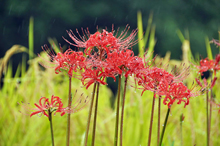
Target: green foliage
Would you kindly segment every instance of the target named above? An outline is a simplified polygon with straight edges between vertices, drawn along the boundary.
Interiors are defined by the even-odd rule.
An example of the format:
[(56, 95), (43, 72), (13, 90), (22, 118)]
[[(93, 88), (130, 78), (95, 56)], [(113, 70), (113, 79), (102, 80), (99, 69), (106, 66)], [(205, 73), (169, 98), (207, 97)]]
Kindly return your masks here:
[(212, 52), (209, 39), (207, 36), (205, 39), (207, 53), (208, 58), (212, 60), (213, 58)]
[(30, 61), (33, 57), (34, 53), (34, 19), (35, 18), (31, 17), (29, 23), (29, 40), (28, 38), (29, 42), (29, 59)]
[[(27, 104), (32, 105), (37, 102), (41, 96), (49, 97), (53, 94), (62, 98), (64, 103), (67, 105), (68, 91), (68, 77), (65, 73), (55, 74), (53, 69), (49, 68), (43, 69), (39, 64), (43, 58), (46, 58), (46, 53), (44, 52), (40, 54), (42, 58), (36, 57), (30, 61), (30, 66), (27, 72), (20, 77), (19, 74), (25, 69), (24, 64), (18, 66), (14, 78), (12, 75), (12, 65), (9, 63), (4, 79), (4, 85), (0, 92), (0, 134), (1, 138), (0, 145), (20, 145), (24, 146), (33, 145), (50, 145), (50, 135), (49, 122), (47, 118), (43, 116), (42, 117), (34, 116), (31, 119), (20, 103), (18, 106), (17, 102)], [(185, 108), (181, 105), (174, 104), (172, 108), (164, 138), (164, 145), (180, 145), (180, 139), (179, 130), (180, 132), (179, 116), (183, 113), (185, 117), (183, 124), (183, 145), (203, 145), (206, 140), (205, 123), (205, 97), (203, 96), (192, 98), (189, 105)], [(125, 107), (124, 132), (124, 145), (147, 145), (149, 120), (150, 116), (151, 104), (153, 96), (152, 92), (147, 91), (140, 97), (141, 91), (128, 86)], [(98, 146), (106, 145), (107, 146), (113, 145), (115, 113), (110, 104), (111, 91), (105, 86), (101, 86), (99, 102), (96, 144)], [(89, 106), (87, 105), (85, 109), (71, 115), (72, 124), (71, 127), (71, 144), (78, 145), (82, 145), (86, 126), (86, 122)], [(64, 145), (65, 141), (66, 127), (66, 114), (62, 117), (58, 114), (53, 117), (55, 142), (56, 145)], [(218, 117), (218, 111), (214, 109), (213, 114), (211, 140), (214, 145), (220, 145), (218, 138), (219, 133), (218, 129), (220, 125), (220, 121)], [(73, 78), (72, 91), (78, 90), (78, 97), (82, 92), (86, 95), (91, 96), (92, 87), (87, 90), (83, 88), (80, 81)], [(157, 114), (155, 114), (153, 124), (152, 145), (156, 145), (156, 136)], [(167, 106), (162, 106), (161, 125), (166, 114)], [(219, 98), (220, 95), (219, 90), (214, 90), (214, 95)], [(192, 81), (190, 78), (185, 82), (190, 86)], [(130, 79), (129, 84), (131, 85), (133, 81)], [(89, 137), (89, 142), (91, 142), (91, 134)], [(216, 86), (220, 86), (218, 81)]]
[(148, 25), (146, 29), (146, 31), (144, 34), (143, 29), (142, 15), (140, 11), (138, 11), (137, 15), (138, 31), (138, 37), (139, 43), (138, 41), (139, 51), (139, 56), (142, 57), (143, 57), (146, 50), (145, 49), (148, 42), (148, 47), (147, 49), (148, 53), (146, 55), (150, 57), (148, 59), (150, 60), (154, 57), (151, 54), (153, 53), (156, 42), (155, 39), (155, 25), (152, 25), (153, 16), (152, 12), (150, 15), (148, 21)]

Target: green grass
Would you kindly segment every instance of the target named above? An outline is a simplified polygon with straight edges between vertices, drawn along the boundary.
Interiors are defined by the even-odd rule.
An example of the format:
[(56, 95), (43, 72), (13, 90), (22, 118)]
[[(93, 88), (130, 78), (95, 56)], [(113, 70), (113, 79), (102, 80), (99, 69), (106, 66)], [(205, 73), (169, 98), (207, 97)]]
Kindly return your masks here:
[[(23, 107), (17, 104), (17, 102), (31, 103), (31, 105), (39, 100), (41, 96), (49, 97), (53, 94), (62, 98), (65, 104), (67, 105), (68, 89), (68, 77), (65, 73), (55, 74), (54, 69), (48, 68), (43, 71), (38, 63), (43, 60), (38, 57), (30, 61), (30, 66), (27, 72), (21, 77), (18, 75), (25, 69), (24, 64), (18, 66), (15, 77), (12, 77), (12, 65), (9, 63), (7, 71), (4, 80), (4, 85), (0, 92), (0, 136), (1, 138), (0, 145), (16, 145), (20, 146), (37, 145), (50, 145), (50, 137), (49, 122), (47, 118), (43, 116), (42, 117), (34, 116), (31, 119), (28, 115), (19, 113), (20, 109), (25, 114)], [(171, 110), (172, 116), (169, 117), (168, 123), (164, 139), (164, 145), (180, 145), (180, 137), (179, 133), (180, 129), (179, 117), (183, 113), (185, 117), (183, 124), (183, 141), (184, 145), (204, 145), (206, 141), (205, 99), (204, 95), (190, 100), (190, 104), (185, 108), (181, 105), (173, 105)], [(140, 90), (135, 91), (135, 89), (129, 86), (127, 94), (125, 108), (124, 131), (124, 145), (146, 145), (147, 143), (149, 120), (150, 116), (151, 102), (153, 94), (150, 92), (145, 92), (141, 98), (140, 94)], [(98, 113), (98, 119), (96, 144), (97, 146), (106, 145), (113, 145), (114, 126), (115, 116), (114, 110), (110, 106), (110, 98), (113, 94), (107, 86), (101, 86)], [(86, 126), (86, 122), (88, 111), (88, 106), (80, 112), (72, 114), (71, 118), (72, 122), (71, 129), (71, 144), (77, 145), (81, 145)], [(54, 125), (54, 133), (56, 145), (64, 145), (65, 141), (66, 127), (66, 117), (60, 117), (58, 113), (53, 119)], [(219, 145), (220, 143), (218, 139), (220, 133), (218, 129), (220, 125), (218, 111), (214, 109), (213, 114), (211, 136), (212, 145)], [(89, 90), (85, 90), (77, 79), (74, 79), (72, 85), (72, 91), (77, 90), (79, 96), (81, 92), (91, 97), (91, 87)], [(157, 114), (155, 114), (153, 126), (152, 145), (156, 145), (156, 122)], [(166, 113), (167, 106), (162, 106), (162, 124)], [(219, 90), (213, 88), (217, 99), (220, 94)], [(46, 57), (45, 53), (41, 53), (42, 57)], [(218, 81), (216, 86), (216, 87), (220, 86)], [(89, 140), (91, 140), (91, 136), (90, 134)]]

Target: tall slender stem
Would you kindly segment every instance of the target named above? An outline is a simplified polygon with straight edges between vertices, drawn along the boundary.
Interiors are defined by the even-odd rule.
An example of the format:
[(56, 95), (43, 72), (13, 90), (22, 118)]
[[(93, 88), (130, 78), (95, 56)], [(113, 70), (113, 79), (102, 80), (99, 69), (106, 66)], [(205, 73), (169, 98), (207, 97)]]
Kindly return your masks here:
[(183, 114), (181, 114), (180, 119), (180, 136), (181, 142), (181, 146), (183, 146), (182, 132), (182, 123), (184, 118)]
[(208, 108), (209, 104), (208, 105), (209, 98), (209, 94), (208, 96), (209, 93), (207, 89), (206, 94), (206, 112), (207, 126), (207, 146), (209, 146), (209, 106)]
[(85, 136), (84, 146), (87, 146), (87, 142), (88, 138), (89, 130), (91, 118), (93, 105), (95, 92), (96, 86), (97, 83), (94, 83), (92, 95), (90, 106), (89, 111), (87, 122), (87, 126)]
[(163, 145), (162, 144), (162, 142), (165, 131), (168, 119), (170, 111), (170, 108), (172, 107), (168, 108), (166, 116), (163, 127), (161, 135), (160, 140), (159, 146)]
[(149, 133), (148, 142), (148, 146), (150, 146), (151, 142), (151, 135), (152, 131), (153, 119), (154, 112), (155, 98), (155, 92), (154, 92), (152, 106), (151, 115), (150, 124)]
[(48, 112), (50, 125), (51, 134), (51, 138), (52, 146), (54, 146), (54, 136), (53, 132), (52, 119), (52, 111), (51, 113), (49, 108)]
[[(209, 115), (209, 134), (208, 139), (209, 137), (209, 142), (210, 144), (210, 140), (211, 128), (211, 124), (212, 110), (212, 103), (213, 99), (212, 94), (212, 90), (210, 87), (210, 98), (209, 103), (210, 101)], [(211, 80), (211, 84), (213, 80), (212, 79), (212, 71), (210, 74)]]
[(98, 101), (99, 89), (100, 83), (97, 83), (96, 99), (95, 105), (94, 118), (93, 128), (92, 141), (92, 146), (94, 146), (95, 142), (95, 138), (96, 126), (97, 112), (98, 106)]
[[(68, 113), (67, 118), (67, 131), (66, 142), (66, 146), (69, 146), (70, 136), (70, 114), (72, 113)], [(69, 77), (69, 91), (68, 106), (69, 111), (71, 108), (72, 99), (71, 92), (71, 79), (73, 78)]]
[(118, 129), (119, 117), (119, 113), (120, 99), (120, 95), (121, 81), (121, 75), (119, 75), (118, 88), (118, 94), (116, 112), (116, 117), (115, 130), (114, 145), (115, 146), (117, 146), (118, 142)]
[(160, 119), (161, 105), (161, 96), (159, 96), (158, 103), (158, 125), (157, 138), (157, 146), (159, 146), (160, 136)]
[(120, 146), (122, 146), (123, 138), (123, 125), (124, 111), (125, 99), (126, 93), (127, 81), (128, 77), (125, 78), (124, 90), (122, 102), (121, 116), (120, 131)]

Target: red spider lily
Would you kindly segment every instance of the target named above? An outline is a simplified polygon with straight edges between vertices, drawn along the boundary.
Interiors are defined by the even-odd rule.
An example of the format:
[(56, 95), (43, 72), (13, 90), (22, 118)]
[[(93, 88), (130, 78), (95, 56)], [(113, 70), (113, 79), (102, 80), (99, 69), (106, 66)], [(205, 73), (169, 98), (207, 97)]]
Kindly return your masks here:
[(96, 82), (98, 82), (104, 85), (108, 84), (105, 82), (104, 83), (105, 76), (105, 72), (104, 72), (98, 68), (96, 69), (86, 69), (84, 70), (86, 71), (81, 74), (82, 76), (81, 80), (84, 86), (86, 86), (86, 89), (88, 89), (88, 87), (92, 84)]
[(193, 97), (199, 96), (206, 87), (198, 88), (197, 89), (198, 85), (193, 83), (191, 88), (190, 89), (181, 82), (174, 82), (169, 85), (168, 84), (164, 79), (162, 84), (161, 82), (156, 93), (159, 96), (165, 96), (164, 100), (163, 101), (164, 105), (168, 105), (168, 108), (170, 108), (172, 104), (176, 101), (177, 101), (177, 104), (182, 104), (180, 103), (184, 102), (184, 107), (189, 104), (189, 99)]
[(114, 33), (114, 29), (112, 26), (112, 32), (109, 32), (105, 29), (102, 30), (102, 32), (97, 31), (96, 33), (92, 34), (90, 34), (89, 30), (82, 30), (84, 36), (82, 37), (79, 33), (77, 29), (76, 31), (80, 38), (80, 39), (76, 37), (76, 35), (71, 31), (73, 30), (67, 31), (67, 32), (72, 40), (76, 43), (75, 44), (71, 43), (67, 40), (65, 39), (68, 43), (77, 47), (86, 48), (84, 52), (88, 55), (90, 55), (91, 50), (95, 47), (100, 50), (105, 50), (106, 52), (107, 53), (122, 49), (125, 49), (132, 46), (138, 42), (139, 41), (135, 40), (135, 37), (137, 33), (137, 29), (132, 31), (132, 33), (127, 37), (126, 38), (127, 33), (130, 28), (131, 27), (128, 27), (128, 24), (123, 32), (117, 37), (117, 33), (115, 36)]
[[(76, 72), (81, 69), (85, 66), (84, 63), (86, 58), (83, 56), (83, 52), (79, 51), (80, 52), (76, 52), (70, 49), (67, 50), (63, 53), (59, 52), (56, 56), (55, 53), (51, 50), (46, 47), (45, 48), (45, 49), (42, 47), (45, 51), (46, 52), (47, 52), (49, 57), (52, 62), (50, 62), (48, 63), (52, 64), (56, 65), (52, 68), (55, 68), (55, 72), (57, 75), (60, 71), (61, 73), (61, 69), (68, 71), (68, 74), (71, 78), (73, 75), (73, 71)], [(42, 65), (46, 67), (48, 66)]]
[(132, 50), (127, 49), (125, 50), (124, 50), (116, 52), (108, 53), (108, 55), (106, 61), (108, 65), (108, 66), (105, 71), (106, 72), (116, 72), (113, 74), (122, 74), (122, 72), (126, 73), (127, 71), (132, 70), (132, 65), (131, 65), (134, 59), (135, 61), (136, 59), (136, 57), (134, 57), (134, 54)]
[[(164, 97), (163, 103), (169, 107), (170, 108), (172, 104), (176, 101), (178, 101), (177, 104), (179, 104), (183, 102), (185, 103), (185, 106), (184, 107), (189, 104), (189, 98), (193, 96), (197, 96), (197, 94), (192, 92), (193, 91), (195, 87), (191, 88), (193, 89), (189, 89), (181, 82), (178, 81), (186, 76), (182, 73), (178, 73), (176, 77), (172, 74), (168, 72), (163, 69), (155, 67), (151, 68), (147, 68), (140, 70), (140, 71), (137, 75), (136, 73), (135, 79), (140, 87), (141, 86), (143, 87), (138, 89), (143, 89), (141, 96), (147, 90), (154, 91), (156, 96), (157, 95), (160, 97)], [(182, 71), (185, 73), (187, 73), (187, 71)], [(188, 70), (188, 68), (185, 69)]]
[(168, 108), (170, 108), (173, 103), (177, 100), (178, 101), (177, 104), (181, 104), (181, 102), (184, 102), (184, 107), (189, 104), (189, 99), (192, 95), (191, 91), (181, 82), (179, 83), (172, 83), (169, 87), (166, 94), (165, 93), (165, 97), (163, 101), (164, 105), (168, 105)]
[(148, 90), (152, 91), (156, 91), (159, 85), (165, 80), (168, 85), (170, 85), (175, 79), (175, 77), (173, 75), (166, 71), (160, 68), (154, 67), (152, 68), (147, 68), (143, 69), (138, 73), (135, 76), (135, 80), (137, 81), (138, 85), (144, 87), (141, 89), (144, 89), (142, 93), (143, 95), (144, 91)]
[[(52, 95), (51, 99), (45, 97), (41, 97), (39, 100), (39, 104), (35, 103), (34, 104), (36, 108), (32, 108), (28, 103), (28, 105), (24, 104), (22, 105), (26, 111), (31, 112), (30, 117), (34, 116), (32, 115), (42, 114), (48, 117), (49, 119), (49, 115), (48, 112), (56, 112), (53, 114), (60, 113), (62, 117), (65, 113), (75, 113), (79, 111), (86, 106), (86, 104), (90, 101), (87, 96), (85, 99), (82, 93), (79, 98), (73, 103), (72, 103), (71, 109), (67, 108), (69, 107), (63, 107), (63, 104), (60, 97)], [(76, 91), (74, 96), (75, 97), (76, 95)], [(73, 100), (71, 101), (73, 102)]]
[(51, 100), (50, 102), (49, 99), (50, 98), (42, 97), (40, 98), (39, 103), (40, 104), (35, 103), (36, 108), (32, 108), (25, 106), (25, 110), (26, 109), (32, 112), (30, 115), (31, 118), (34, 115), (41, 113), (48, 117), (49, 117), (48, 112), (48, 111), (58, 113), (56, 112), (60, 112), (62, 117), (65, 113), (65, 111), (64, 113), (65, 108), (63, 108), (63, 104), (61, 100), (62, 99), (57, 96), (52, 95)]
[[(167, 84), (171, 84), (173, 82), (180, 82), (186, 78), (189, 74), (189, 67), (184, 67), (184, 63), (182, 66), (181, 64), (179, 68), (177, 68), (175, 67), (171, 72), (171, 73), (168, 72), (164, 69), (156, 67), (150, 68), (149, 67), (145, 61), (145, 67), (143, 68), (139, 68), (135, 73), (135, 79), (139, 86), (140, 85), (142, 86), (146, 89), (143, 91), (149, 90), (154, 91), (158, 88), (157, 87), (162, 80), (167, 80), (165, 81), (169, 83)], [(142, 93), (143, 95), (143, 92)]]
[(197, 66), (197, 69), (198, 67), (200, 73), (201, 73), (205, 72), (209, 70), (214, 71), (214, 75), (216, 75), (216, 71), (219, 70), (220, 70), (220, 63), (219, 65), (220, 59), (220, 54), (217, 54), (215, 59), (213, 60), (211, 60), (207, 58), (200, 60), (200, 66)]
[(145, 68), (143, 59), (137, 56), (134, 56), (132, 60), (127, 64), (127, 68), (130, 69), (126, 71), (128, 72), (126, 72), (125, 77), (128, 77), (130, 75), (139, 73), (141, 69), (142, 70), (144, 68)]

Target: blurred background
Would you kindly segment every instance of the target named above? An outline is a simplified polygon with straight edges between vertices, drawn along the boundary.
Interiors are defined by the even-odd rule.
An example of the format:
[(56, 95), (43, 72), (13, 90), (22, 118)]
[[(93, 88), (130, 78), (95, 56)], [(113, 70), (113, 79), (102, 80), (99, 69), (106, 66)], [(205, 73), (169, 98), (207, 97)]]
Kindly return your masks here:
[[(76, 28), (80, 30), (88, 27), (91, 33), (96, 32), (96, 27), (103, 28), (107, 27), (110, 31), (113, 23), (116, 30), (119, 26), (122, 30), (128, 23), (131, 27), (131, 30), (137, 28), (137, 13), (140, 9), (142, 13), (144, 30), (146, 29), (150, 13), (154, 14), (152, 23), (156, 26), (156, 40), (155, 53), (164, 56), (167, 51), (171, 51), (171, 58), (177, 59), (181, 59), (181, 42), (176, 32), (179, 28), (184, 33), (187, 29), (189, 32), (189, 37), (193, 54), (197, 52), (206, 58), (205, 40), (204, 42), (205, 35), (209, 37), (209, 39), (218, 38), (218, 32), (220, 24), (220, 4), (218, 0), (193, 0), (195, 1), (187, 0), (158, 0), (154, 1), (140, 0), (113, 0), (109, 1), (89, 0), (62, 0), (64, 1), (56, 0), (40, 0), (36, 1), (26, 0), (1, 0), (0, 9), (0, 58), (4, 56), (5, 52), (15, 44), (26, 46), (28, 49), (28, 31), (30, 17), (33, 16), (34, 20), (34, 52), (38, 53), (42, 51), (41, 46), (48, 43), (48, 37), (56, 38), (60, 44), (70, 46), (63, 40), (62, 36), (70, 40), (65, 31), (71, 29), (75, 32)], [(13, 63), (18, 64), (18, 60), (21, 60), (21, 54), (13, 56)], [(215, 55), (217, 49), (212, 51)]]

